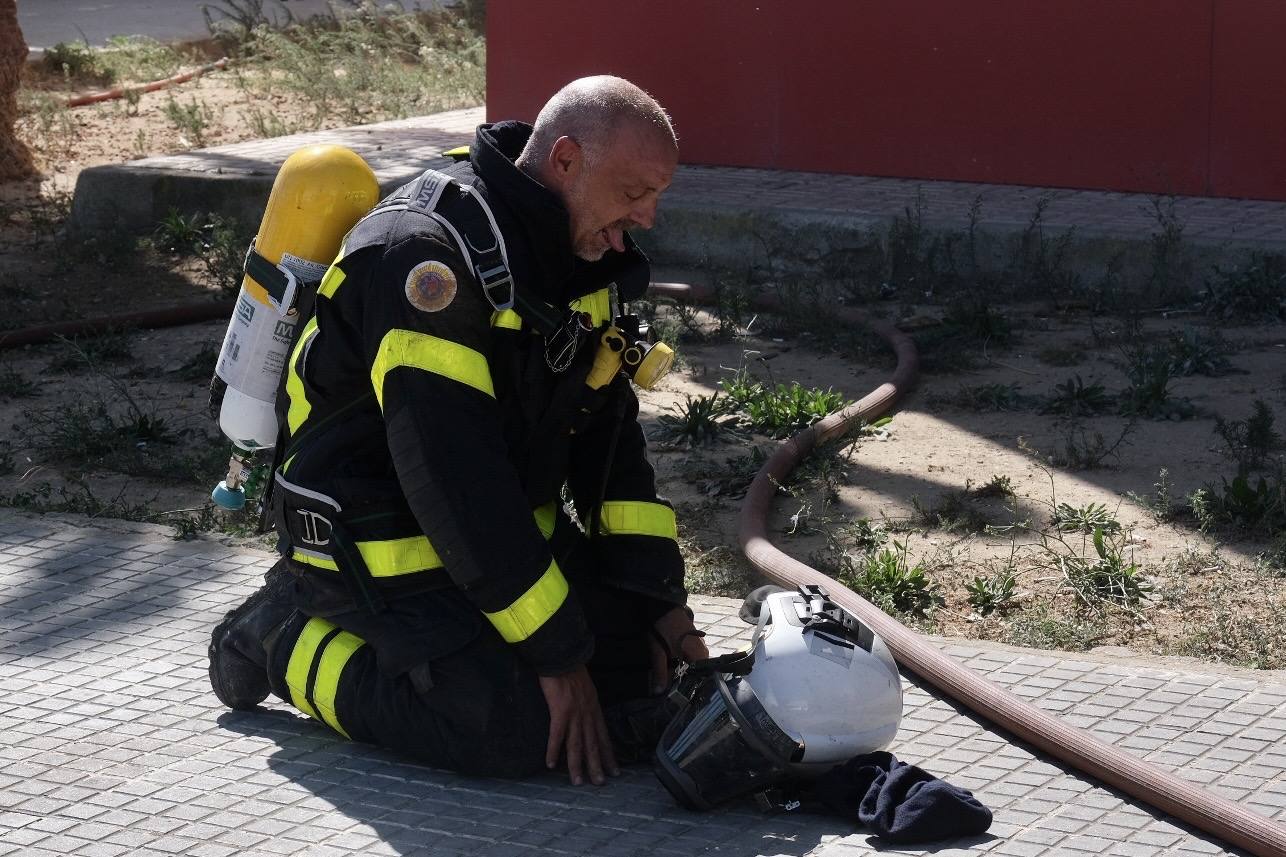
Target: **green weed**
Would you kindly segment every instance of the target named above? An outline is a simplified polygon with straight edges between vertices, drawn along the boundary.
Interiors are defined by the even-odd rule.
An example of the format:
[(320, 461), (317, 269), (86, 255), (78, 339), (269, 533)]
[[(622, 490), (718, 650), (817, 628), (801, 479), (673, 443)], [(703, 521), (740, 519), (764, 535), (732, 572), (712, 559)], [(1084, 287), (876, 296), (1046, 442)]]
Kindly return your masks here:
[(1185, 225), (1177, 212), (1177, 200), (1173, 197), (1154, 197), (1150, 200), (1152, 213), (1158, 229), (1152, 233), (1151, 250), (1151, 267), (1148, 280), (1148, 290), (1155, 299), (1162, 302), (1174, 300), (1187, 295), (1192, 277), (1192, 261), (1183, 237)]
[(986, 532), (992, 521), (974, 504), (972, 492), (966, 486), (965, 490), (942, 493), (932, 504), (924, 504), (918, 496), (913, 496), (911, 500), (917, 519), (922, 526), (933, 529), (939, 529), (949, 533), (969, 534)]
[(286, 121), (269, 109), (265, 110), (256, 105), (251, 105), (245, 112), (245, 120), (255, 133), (256, 138), (266, 139), (290, 135), (302, 130), (295, 125)]
[(1219, 488), (1209, 484), (1190, 495), (1189, 500), (1193, 514), (1202, 530), (1206, 531), (1220, 527), (1271, 535), (1286, 529), (1286, 479), (1280, 466), (1275, 473), (1260, 477), (1252, 484), (1247, 474), (1238, 474), (1230, 481), (1223, 477)]
[(1046, 604), (1035, 609), (1022, 611), (1007, 625), (1004, 636), (1005, 641), (1013, 645), (1067, 651), (1083, 651), (1091, 648), (1104, 633), (1105, 628), (1101, 619), (1094, 616), (1077, 616), (1066, 618), (1057, 614)]
[(1239, 474), (1262, 468), (1273, 451), (1281, 447), (1283, 437), (1274, 429), (1274, 413), (1264, 401), (1255, 399), (1252, 414), (1244, 420), (1224, 420), (1222, 416), (1216, 416), (1214, 433), (1224, 442), (1224, 455), (1237, 464)]
[(742, 413), (748, 426), (753, 430), (777, 438), (789, 436), (847, 405), (847, 401), (840, 392), (804, 387), (796, 383), (767, 385), (753, 378), (743, 369), (732, 377), (721, 382), (721, 386), (734, 407)]
[(1173, 521), (1177, 517), (1179, 510), (1175, 503), (1173, 495), (1173, 486), (1169, 478), (1168, 468), (1161, 468), (1158, 473), (1158, 481), (1154, 484), (1152, 493), (1141, 495), (1131, 491), (1127, 496), (1132, 500), (1147, 509), (1158, 523), (1167, 523)]
[(725, 420), (720, 420), (727, 412), (717, 392), (710, 396), (700, 395), (695, 398), (686, 394), (684, 404), (673, 404), (667, 409), (671, 412), (657, 416), (662, 437), (672, 442), (694, 445), (708, 445), (716, 441), (725, 430)]
[(986, 295), (966, 295), (958, 298), (949, 303), (943, 319), (944, 325), (950, 330), (957, 331), (964, 339), (972, 341), (980, 345), (988, 344), (1004, 348), (1014, 341), (1012, 326), (1008, 319), (999, 313)]
[(1179, 376), (1201, 375), (1208, 377), (1217, 377), (1229, 374), (1235, 371), (1226, 356), (1231, 350), (1229, 343), (1217, 332), (1205, 333), (1195, 328), (1187, 328), (1182, 331), (1172, 331), (1170, 335), (1170, 346), (1171, 360), (1175, 374)]
[(61, 513), (82, 514), (91, 517), (111, 518), (145, 522), (154, 519), (149, 507), (150, 501), (134, 502), (129, 499), (130, 487), (124, 485), (114, 498), (105, 500), (96, 496), (85, 478), (70, 478), (70, 485), (55, 488), (48, 482), (39, 483), (30, 489), (6, 496), (0, 495), (0, 505), (38, 513)]
[(1214, 268), (1214, 278), (1207, 280), (1200, 300), (1203, 311), (1221, 320), (1258, 321), (1286, 319), (1286, 255), (1254, 253), (1242, 267), (1228, 269)]
[(80, 128), (70, 110), (66, 107), (64, 98), (48, 92), (23, 88), (19, 90), (19, 117), (18, 126), (26, 131), (24, 137), (31, 143), (33, 148), (51, 160), (71, 158), (76, 152), (80, 139)]
[(1041, 409), (1041, 413), (1080, 417), (1091, 416), (1108, 412), (1114, 407), (1103, 385), (1096, 383), (1086, 385), (1079, 374), (1055, 386), (1053, 393), (1046, 397)]
[(85, 41), (77, 42), (59, 42), (45, 50), (42, 62), (47, 70), (60, 75), (70, 81), (79, 81), (108, 82), (110, 78), (100, 59), (100, 53)]
[(108, 455), (130, 447), (151, 442), (173, 442), (173, 434), (165, 419), (149, 413), (133, 412), (120, 413), (102, 401), (73, 401), (59, 407), (29, 410), (24, 413), (22, 432), (34, 449), (49, 459), (67, 465), (87, 464), (99, 461)]
[(908, 564), (906, 543), (895, 543), (893, 548), (883, 548), (876, 553), (864, 555), (855, 559), (847, 554), (842, 554), (844, 561), (839, 573), (839, 581), (887, 612), (923, 616), (938, 600), (935, 586), (928, 577), (925, 568), (920, 564)]
[(1047, 235), (1044, 220), (1045, 209), (1056, 199), (1052, 194), (1043, 194), (1037, 199), (1035, 209), (1018, 241), (1010, 266), (1008, 276), (1014, 286), (1029, 293), (1063, 294), (1079, 291), (1079, 277), (1067, 267), (1068, 252), (1075, 233), (1075, 228), (1065, 230), (1053, 237)]
[(206, 144), (206, 133), (218, 118), (213, 108), (192, 96), (187, 104), (182, 104), (170, 94), (162, 108), (162, 112), (191, 145), (199, 148)]
[(199, 256), (207, 282), (217, 287), (226, 295), (234, 295), (239, 291), (244, 275), (244, 265), (245, 255), (253, 234), (238, 222), (215, 215), (209, 215), (203, 227), (204, 241), (199, 251)]
[(1125, 371), (1130, 383), (1122, 396), (1120, 409), (1123, 414), (1151, 418), (1182, 418), (1194, 416), (1195, 410), (1186, 400), (1172, 400), (1170, 393), (1170, 385), (1176, 375), (1175, 367), (1169, 348), (1162, 346), (1137, 346), (1127, 350)]
[(177, 371), (178, 376), (183, 380), (204, 384), (210, 382), (216, 367), (221, 347), (216, 343), (206, 341), (201, 346)]
[(968, 411), (979, 412), (1000, 412), (1026, 410), (1032, 403), (1032, 398), (1023, 394), (1019, 385), (1015, 384), (990, 383), (978, 385), (959, 387), (955, 393), (941, 398), (943, 402)]
[(1105, 467), (1108, 459), (1119, 460), (1121, 447), (1128, 444), (1128, 439), (1138, 424), (1131, 418), (1124, 426), (1115, 440), (1109, 442), (1101, 432), (1087, 428), (1075, 421), (1068, 423), (1063, 434), (1061, 448), (1047, 455), (1034, 448), (1023, 438), (1018, 439), (1019, 448), (1036, 458), (1058, 467), (1074, 470), (1090, 470)]
[(65, 352), (49, 364), (49, 370), (63, 372), (94, 371), (104, 363), (121, 363), (133, 360), (132, 331), (124, 329), (108, 329), (96, 335), (69, 339), (60, 336), (58, 340)]
[(968, 594), (968, 602), (979, 614), (985, 616), (998, 611), (1004, 611), (1013, 605), (1016, 595), (1017, 576), (1012, 566), (1006, 566), (985, 577), (977, 575), (965, 587)]
[(1006, 499), (1015, 497), (1015, 492), (1011, 478), (1006, 475), (994, 475), (985, 483), (972, 491), (973, 497), (980, 499)]
[(1256, 669), (1281, 669), (1286, 667), (1286, 612), (1279, 610), (1267, 612), (1265, 616), (1247, 616), (1237, 601), (1240, 594), (1223, 587), (1207, 595), (1206, 601), (1212, 608), (1199, 611), (1199, 617), (1189, 623), (1187, 635), (1174, 647), (1175, 653)]
[(1093, 533), (1096, 529), (1108, 534), (1119, 532), (1122, 528), (1120, 523), (1104, 504), (1092, 503), (1077, 507), (1065, 503), (1058, 503), (1055, 507), (1050, 523), (1062, 532), (1076, 532)]
[(1153, 586), (1144, 576), (1142, 567), (1126, 556), (1122, 540), (1111, 536), (1102, 529), (1094, 529), (1092, 541), (1096, 557), (1086, 557), (1070, 554), (1059, 557), (1058, 562), (1065, 581), (1081, 603), (1091, 607), (1106, 602), (1125, 607), (1132, 607), (1147, 597)]
[(172, 207), (166, 216), (159, 221), (153, 231), (153, 244), (157, 249), (185, 256), (194, 254), (203, 245), (202, 215), (198, 214), (184, 215)]

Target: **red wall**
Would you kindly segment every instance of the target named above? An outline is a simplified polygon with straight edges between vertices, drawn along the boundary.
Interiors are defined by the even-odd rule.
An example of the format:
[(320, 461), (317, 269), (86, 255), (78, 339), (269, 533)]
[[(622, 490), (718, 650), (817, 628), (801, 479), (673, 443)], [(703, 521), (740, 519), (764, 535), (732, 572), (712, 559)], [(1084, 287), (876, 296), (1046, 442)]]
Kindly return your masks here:
[(547, 96), (571, 78), (592, 73), (619, 73), (651, 91), (674, 116), (685, 162), (879, 175), (1286, 200), (1286, 3), (1281, 0), (717, 0), (490, 0), (488, 7), (488, 117), (532, 119)]

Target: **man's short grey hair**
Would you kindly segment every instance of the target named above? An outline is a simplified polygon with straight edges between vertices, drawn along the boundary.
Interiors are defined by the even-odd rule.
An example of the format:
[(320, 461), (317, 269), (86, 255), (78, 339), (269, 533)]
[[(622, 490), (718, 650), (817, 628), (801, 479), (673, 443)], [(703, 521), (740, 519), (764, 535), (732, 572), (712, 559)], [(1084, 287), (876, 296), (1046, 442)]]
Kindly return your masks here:
[(654, 131), (659, 141), (666, 141), (677, 147), (677, 140), (670, 118), (656, 100), (636, 85), (619, 77), (601, 75), (577, 79), (563, 87), (548, 100), (537, 117), (532, 135), (519, 159), (520, 164), (538, 168), (547, 158), (555, 142), (562, 137), (570, 137), (580, 145), (591, 162), (612, 143), (615, 134), (631, 123)]

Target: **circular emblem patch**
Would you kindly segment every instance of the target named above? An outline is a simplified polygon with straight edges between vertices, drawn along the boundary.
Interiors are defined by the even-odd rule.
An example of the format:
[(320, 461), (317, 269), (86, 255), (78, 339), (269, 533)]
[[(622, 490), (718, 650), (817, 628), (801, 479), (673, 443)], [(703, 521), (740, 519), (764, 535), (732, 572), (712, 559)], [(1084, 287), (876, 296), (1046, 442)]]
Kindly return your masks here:
[(445, 309), (454, 299), (457, 289), (457, 281), (449, 266), (439, 261), (426, 261), (415, 266), (408, 275), (405, 285), (405, 293), (409, 302), (418, 309), (427, 312), (436, 312)]

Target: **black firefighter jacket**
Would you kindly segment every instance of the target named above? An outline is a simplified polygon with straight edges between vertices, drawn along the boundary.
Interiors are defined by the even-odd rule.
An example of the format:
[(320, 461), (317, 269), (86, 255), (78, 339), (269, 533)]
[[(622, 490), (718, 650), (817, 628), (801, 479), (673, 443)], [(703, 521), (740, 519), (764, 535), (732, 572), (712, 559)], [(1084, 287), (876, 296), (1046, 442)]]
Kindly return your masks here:
[[(597, 517), (599, 534), (590, 548), (596, 579), (653, 620), (686, 599), (672, 508), (657, 496), (633, 392), (623, 376), (597, 395), (583, 384), (598, 336), (586, 336), (569, 369), (552, 371), (546, 341), (515, 310), (495, 312), (473, 277), (447, 228), (416, 212), (393, 210), (367, 217), (354, 228), (319, 288), (315, 314), (305, 326), (288, 365), (284, 462), (278, 473), (278, 527), (285, 551), (315, 574), (348, 575), (353, 564), (365, 565), (365, 578), (382, 600), (454, 585), (539, 674), (558, 674), (588, 660), (594, 647), (584, 614), (554, 554), (555, 530), (572, 527), (558, 500), (565, 483), (583, 523)], [(624, 301), (640, 296), (648, 281), (647, 259), (633, 247), (591, 264), (573, 257), (567, 212), (553, 194), (516, 168), (513, 162), (531, 132), (529, 126), (512, 122), (480, 127), (469, 161), (452, 169), (487, 198), (507, 245), (511, 272), (522, 287), (555, 307), (587, 311), (597, 326), (611, 320), (608, 286), (614, 284)]]

